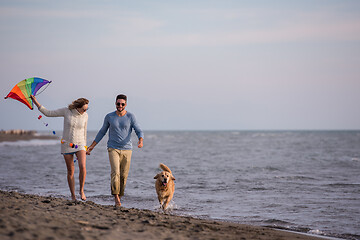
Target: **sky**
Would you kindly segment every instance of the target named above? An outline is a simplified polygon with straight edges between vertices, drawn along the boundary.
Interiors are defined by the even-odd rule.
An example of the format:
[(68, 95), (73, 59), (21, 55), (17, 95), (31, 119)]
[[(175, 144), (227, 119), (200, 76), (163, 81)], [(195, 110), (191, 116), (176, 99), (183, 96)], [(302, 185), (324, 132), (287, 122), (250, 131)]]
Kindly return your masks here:
[[(115, 97), (122, 93), (128, 96), (127, 110), (134, 114), (143, 130), (360, 130), (360, 0), (350, 0), (217, 0), (145, 1), (106, 0), (102, 1), (68, 0), (1, 0), (0, 5), (0, 74), (1, 94), (5, 97), (20, 80), (36, 76), (51, 80), (51, 84), (37, 98), (48, 110), (65, 107), (77, 98), (84, 97), (90, 100), (88, 130), (100, 130), (106, 114), (115, 110)], [(36, 109), (32, 111), (16, 100), (0, 98), (1, 129), (48, 130), (36, 117), (41, 113)], [(63, 118), (44, 118), (51, 129), (62, 130)]]

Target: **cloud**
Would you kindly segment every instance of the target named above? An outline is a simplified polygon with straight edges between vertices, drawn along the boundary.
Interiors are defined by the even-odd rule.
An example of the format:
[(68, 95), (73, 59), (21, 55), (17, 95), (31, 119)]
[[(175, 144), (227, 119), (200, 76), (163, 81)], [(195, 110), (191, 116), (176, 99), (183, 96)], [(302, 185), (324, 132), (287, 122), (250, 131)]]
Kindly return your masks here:
[[(318, 41), (360, 41), (360, 17), (356, 16), (339, 16), (338, 13), (323, 11), (307, 13), (296, 13), (291, 11), (280, 18), (277, 11), (269, 11), (263, 15), (263, 11), (243, 14), (241, 10), (237, 15), (235, 10), (228, 10), (228, 15), (225, 10), (213, 10), (202, 10), (196, 12), (192, 9), (192, 14), (196, 15), (197, 22), (203, 24), (203, 29), (189, 25), (187, 26), (186, 30), (174, 32), (170, 30), (176, 27), (181, 20), (177, 19), (180, 16), (174, 16), (168, 19), (156, 19), (149, 17), (133, 17), (129, 18), (115, 19), (110, 30), (106, 36), (102, 36), (101, 42), (105, 45), (109, 45), (115, 47), (150, 47), (165, 46), (169, 47), (198, 46), (229, 46), (258, 43), (278, 43), (295, 42)], [(217, 22), (221, 22), (223, 28), (216, 26)], [(187, 21), (185, 16), (184, 25)]]
[[(138, 29), (135, 31), (125, 31), (114, 32), (109, 36), (103, 37), (102, 41), (104, 45), (109, 45), (115, 47), (167, 47), (206, 46), (210, 47), (215, 46), (220, 46), (237, 45), (259, 43), (278, 43), (295, 42), (318, 41), (360, 41), (360, 25), (356, 22), (344, 22), (336, 24), (320, 24), (310, 25), (302, 23), (298, 23), (287, 26), (274, 27), (270, 29), (252, 30), (243, 30), (224, 32), (220, 30), (209, 33), (195, 33), (173, 34), (162, 33), (155, 35), (148, 35)], [(123, 31), (125, 28), (119, 27)]]
[[(276, 7), (271, 3), (262, 4), (243, 1), (223, 1), (210, 4), (205, 1), (193, 1), (185, 3), (163, 2), (152, 2), (132, 3), (128, 1), (105, 1), (101, 2), (77, 1), (21, 1), (20, 6), (5, 6), (0, 2), (1, 58), (1, 82), (5, 91), (9, 91), (16, 81), (27, 77), (38, 76), (53, 80), (52, 84), (39, 99), (51, 107), (62, 106), (80, 96), (91, 98), (92, 120), (93, 128), (97, 129), (102, 122), (104, 114), (113, 109), (113, 96), (123, 91), (131, 97), (131, 109), (135, 109), (141, 119), (147, 119), (147, 128), (221, 128), (224, 124), (223, 119), (214, 121), (212, 117), (214, 110), (219, 109), (231, 115), (228, 128), (250, 127), (269, 128), (289, 126), (304, 127), (301, 117), (311, 115), (339, 122), (338, 126), (358, 126), (354, 119), (358, 119), (359, 114), (355, 105), (358, 99), (359, 51), (357, 47), (360, 36), (360, 18), (357, 5), (331, 6), (335, 2), (307, 3), (286, 3)], [(188, 123), (184, 125), (182, 114), (186, 110)], [(156, 120), (162, 117), (169, 120), (163, 125)], [(344, 112), (333, 119), (331, 114), (338, 111)], [(316, 121), (313, 126), (321, 125), (324, 121)], [(207, 122), (209, 126), (203, 126), (201, 122)], [(282, 116), (293, 116), (291, 120)], [(214, 93), (222, 99), (214, 98)]]
[[(48, 21), (74, 20), (78, 30), (91, 28), (86, 24), (88, 20), (100, 34), (91, 36), (96, 44), (109, 47), (163, 47), (232, 46), (248, 44), (278, 43), (316, 41), (360, 41), (360, 16), (346, 12), (338, 11), (331, 6), (302, 11), (288, 6), (282, 9), (257, 7), (247, 8), (183, 8), (175, 9), (168, 6), (161, 9), (161, 15), (154, 11), (151, 15), (141, 8), (133, 10), (117, 7), (111, 8), (106, 5), (91, 6), (85, 8), (64, 6), (60, 8), (49, 7), (0, 7), (0, 18), (7, 19), (23, 19), (31, 21), (35, 19), (44, 19), (44, 23), (35, 23), (44, 25)], [(3, 24), (1, 28), (5, 29), (7, 25)], [(66, 29), (59, 30), (68, 33)], [(76, 31), (71, 33), (76, 35)]]

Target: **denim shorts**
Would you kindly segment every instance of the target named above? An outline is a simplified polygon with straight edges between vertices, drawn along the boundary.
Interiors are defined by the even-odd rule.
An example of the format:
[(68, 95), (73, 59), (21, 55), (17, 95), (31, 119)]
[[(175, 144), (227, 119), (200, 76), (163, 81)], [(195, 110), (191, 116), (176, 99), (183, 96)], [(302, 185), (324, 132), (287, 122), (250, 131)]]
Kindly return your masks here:
[(63, 155), (73, 155), (77, 152), (71, 152), (69, 153), (63, 153)]

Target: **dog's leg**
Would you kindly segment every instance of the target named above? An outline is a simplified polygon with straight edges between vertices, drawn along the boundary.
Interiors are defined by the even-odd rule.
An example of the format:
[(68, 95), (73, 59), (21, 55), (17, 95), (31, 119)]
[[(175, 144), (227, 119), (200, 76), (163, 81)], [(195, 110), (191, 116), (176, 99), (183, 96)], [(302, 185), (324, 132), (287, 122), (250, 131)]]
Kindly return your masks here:
[(169, 204), (169, 198), (166, 198), (163, 204), (163, 210), (165, 211), (167, 208)]
[(161, 198), (159, 197), (158, 196), (159, 203), (161, 208), (163, 208), (163, 202)]

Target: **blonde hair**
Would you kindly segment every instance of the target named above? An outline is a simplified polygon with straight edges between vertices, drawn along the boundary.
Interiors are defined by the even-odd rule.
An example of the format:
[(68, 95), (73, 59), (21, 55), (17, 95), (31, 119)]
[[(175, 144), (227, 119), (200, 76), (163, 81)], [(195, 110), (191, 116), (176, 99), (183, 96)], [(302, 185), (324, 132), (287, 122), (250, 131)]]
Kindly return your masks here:
[(70, 104), (69, 105), (68, 107), (70, 110), (78, 108), (82, 108), (85, 105), (89, 103), (89, 100), (85, 98), (80, 98), (74, 101)]

